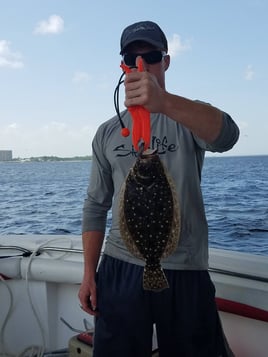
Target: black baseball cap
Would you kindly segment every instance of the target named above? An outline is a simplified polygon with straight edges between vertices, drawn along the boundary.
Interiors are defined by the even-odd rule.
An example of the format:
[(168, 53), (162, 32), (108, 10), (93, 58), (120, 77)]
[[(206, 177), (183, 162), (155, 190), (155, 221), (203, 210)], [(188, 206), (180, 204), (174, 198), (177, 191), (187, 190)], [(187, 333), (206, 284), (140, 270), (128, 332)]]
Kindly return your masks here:
[(142, 21), (133, 24), (125, 28), (122, 33), (121, 38), (120, 45), (121, 49), (120, 54), (123, 54), (127, 46), (132, 43), (136, 41), (143, 41), (148, 43), (158, 48), (167, 52), (168, 50), (168, 45), (166, 37), (164, 33), (159, 26), (155, 23), (151, 21)]

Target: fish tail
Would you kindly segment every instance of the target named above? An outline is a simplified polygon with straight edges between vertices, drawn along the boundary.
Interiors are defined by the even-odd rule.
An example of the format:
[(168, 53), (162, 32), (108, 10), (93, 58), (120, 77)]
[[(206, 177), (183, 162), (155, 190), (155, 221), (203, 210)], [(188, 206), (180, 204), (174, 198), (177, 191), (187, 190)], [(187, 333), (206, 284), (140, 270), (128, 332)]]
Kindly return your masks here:
[(160, 264), (151, 264), (153, 265), (146, 264), (144, 268), (143, 277), (143, 286), (144, 290), (159, 291), (161, 291), (167, 288), (169, 288), (169, 285), (167, 279), (163, 270)]

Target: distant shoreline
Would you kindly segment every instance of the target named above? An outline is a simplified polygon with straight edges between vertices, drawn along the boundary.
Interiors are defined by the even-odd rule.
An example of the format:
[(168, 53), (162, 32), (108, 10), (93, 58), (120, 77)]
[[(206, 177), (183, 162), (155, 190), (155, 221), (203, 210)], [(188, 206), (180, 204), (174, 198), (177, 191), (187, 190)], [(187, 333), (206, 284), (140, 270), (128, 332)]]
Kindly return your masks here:
[(0, 161), (3, 162), (47, 162), (58, 161), (56, 162), (63, 161), (87, 161), (92, 159), (92, 156), (81, 156), (67, 157), (49, 156), (42, 156), (38, 157), (22, 158), (14, 158), (10, 161)]
[[(14, 158), (11, 160), (0, 160), (0, 163), (21, 162), (61, 162), (70, 161), (68, 162), (75, 161), (88, 161), (92, 160), (92, 155), (82, 156), (67, 157), (49, 156), (46, 155), (44, 156), (25, 158)], [(205, 156), (206, 159), (217, 158), (233, 158), (238, 157), (236, 158), (249, 157), (264, 157), (268, 156), (267, 154), (245, 155), (225, 155), (221, 156), (219, 153), (215, 153), (215, 155), (210, 154)]]

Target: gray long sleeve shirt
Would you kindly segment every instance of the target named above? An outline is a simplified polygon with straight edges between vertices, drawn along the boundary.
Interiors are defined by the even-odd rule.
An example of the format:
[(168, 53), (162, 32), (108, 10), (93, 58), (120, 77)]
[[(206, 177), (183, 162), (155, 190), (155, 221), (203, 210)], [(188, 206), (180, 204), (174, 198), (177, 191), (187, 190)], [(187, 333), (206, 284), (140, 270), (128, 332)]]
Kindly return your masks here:
[[(223, 152), (231, 149), (238, 139), (240, 130), (228, 114), (223, 113), (223, 122), (220, 134), (211, 145), (196, 137), (186, 128), (162, 114), (151, 114), (151, 149), (157, 149), (160, 157), (175, 184), (181, 212), (181, 230), (179, 242), (176, 251), (171, 255), (161, 261), (162, 268), (171, 269), (202, 270), (208, 268), (208, 229), (200, 184), (201, 180), (201, 174), (205, 151), (218, 152)], [(107, 213), (112, 206), (112, 224), (105, 242), (104, 253), (114, 257), (135, 264), (144, 265), (143, 261), (136, 258), (129, 252), (120, 236), (118, 217), (119, 205), (119, 196), (122, 185), (130, 169), (134, 165), (136, 158), (136, 153), (132, 145), (131, 135), (126, 138), (121, 136), (121, 127), (117, 116), (102, 124), (99, 128), (92, 143), (93, 155), (90, 180), (83, 211), (83, 232), (90, 231), (105, 231)], [(131, 128), (131, 119), (129, 114), (126, 110), (123, 114), (124, 121), (127, 127)]]

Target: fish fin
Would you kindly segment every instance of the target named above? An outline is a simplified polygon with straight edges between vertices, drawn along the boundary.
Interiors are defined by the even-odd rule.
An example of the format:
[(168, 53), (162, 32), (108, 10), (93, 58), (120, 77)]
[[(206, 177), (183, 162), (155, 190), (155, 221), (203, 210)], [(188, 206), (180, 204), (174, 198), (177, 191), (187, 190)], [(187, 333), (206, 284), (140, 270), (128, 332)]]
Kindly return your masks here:
[(124, 201), (125, 187), (125, 183), (122, 187), (120, 194), (119, 203), (119, 224), (121, 237), (123, 240), (128, 250), (136, 257), (140, 259), (144, 260), (143, 256), (142, 255), (139, 251), (136, 245), (130, 232), (129, 231), (124, 212)]
[(178, 245), (180, 237), (181, 227), (181, 212), (179, 202), (177, 197), (176, 188), (174, 181), (170, 174), (168, 172), (164, 164), (162, 163), (163, 168), (169, 185), (172, 193), (173, 201), (173, 218), (170, 231), (169, 236), (165, 250), (161, 258), (163, 258), (162, 259), (167, 257), (175, 251)]
[(144, 290), (157, 291), (161, 291), (167, 288), (169, 288), (169, 285), (167, 279), (163, 270), (160, 264), (156, 265), (150, 265), (146, 264), (144, 268), (143, 277), (143, 286)]

